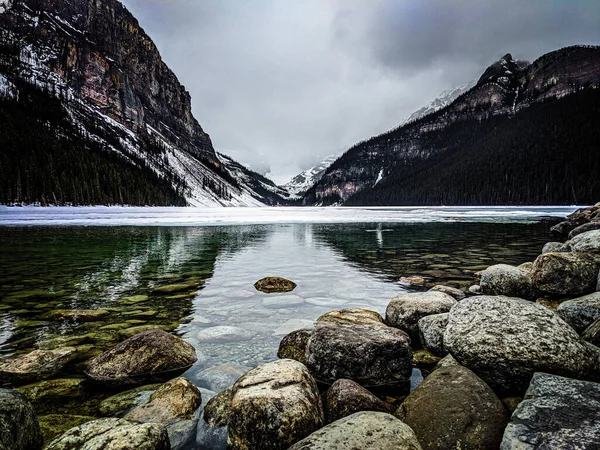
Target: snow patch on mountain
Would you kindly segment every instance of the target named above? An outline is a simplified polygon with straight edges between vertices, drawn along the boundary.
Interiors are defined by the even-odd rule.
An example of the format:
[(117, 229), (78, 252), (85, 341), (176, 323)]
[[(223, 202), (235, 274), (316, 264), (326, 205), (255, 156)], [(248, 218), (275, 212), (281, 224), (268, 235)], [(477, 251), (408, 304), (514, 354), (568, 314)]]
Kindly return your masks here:
[(337, 154), (335, 155), (330, 155), (325, 158), (319, 163), (307, 169), (295, 176), (287, 183), (281, 186), (286, 189), (290, 198), (301, 198), (304, 193), (321, 179), (327, 169), (341, 156)]

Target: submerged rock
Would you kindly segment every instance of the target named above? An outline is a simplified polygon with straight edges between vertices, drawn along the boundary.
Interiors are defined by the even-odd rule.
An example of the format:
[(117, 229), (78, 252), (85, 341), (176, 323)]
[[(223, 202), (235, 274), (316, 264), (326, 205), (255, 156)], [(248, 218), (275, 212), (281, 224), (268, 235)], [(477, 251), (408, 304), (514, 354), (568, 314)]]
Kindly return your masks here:
[(293, 282), (287, 279), (280, 277), (266, 277), (254, 283), (254, 287), (258, 290), (262, 292), (269, 293), (277, 293), (288, 292), (294, 290), (297, 285)]
[(383, 319), (379, 313), (367, 309), (357, 308), (348, 308), (344, 309), (330, 311), (320, 316), (316, 321), (318, 323), (329, 323), (337, 325), (374, 325), (385, 326)]
[(483, 294), (488, 295), (503, 295), (511, 297), (517, 297), (530, 300), (534, 300), (538, 295), (537, 289), (533, 288), (530, 272), (516, 267), (504, 264), (499, 264), (487, 268), (482, 272), (481, 277), (480, 284)]
[(45, 442), (49, 442), (72, 428), (97, 419), (97, 418), (89, 416), (85, 416), (62, 414), (51, 414), (38, 417), (42, 434)]
[(437, 285), (428, 290), (431, 292), (441, 292), (451, 296), (458, 301), (459, 301), (465, 298), (466, 296), (465, 292), (459, 289), (443, 285)]
[(381, 400), (359, 384), (353, 381), (345, 379), (340, 379), (333, 383), (327, 391), (325, 399), (325, 414), (326, 422), (330, 423), (342, 418), (361, 411), (377, 411), (389, 413), (394, 413), (395, 406)]
[(161, 424), (154, 423), (142, 424), (134, 424), (123, 419), (111, 418), (106, 418), (85, 423), (71, 429), (47, 445), (44, 450), (73, 450), (77, 449), (94, 450), (171, 450), (166, 428)]
[(251, 331), (239, 327), (231, 326), (215, 326), (213, 327), (205, 328), (198, 332), (197, 337), (199, 342), (214, 343), (226, 343), (231, 342), (244, 341), (252, 338), (256, 334)]
[(67, 364), (75, 359), (77, 355), (77, 349), (73, 347), (67, 347), (51, 350), (35, 350), (23, 356), (7, 359), (0, 359), (0, 381), (4, 381), (20, 383), (28, 382), (50, 378), (60, 373)]
[(37, 413), (48, 413), (56, 410), (58, 406), (62, 406), (71, 404), (75, 402), (80, 402), (84, 395), (84, 391), (85, 380), (77, 378), (65, 378), (61, 379), (46, 380), (19, 387), (18, 391), (24, 395), (34, 406)]
[(186, 291), (193, 291), (203, 287), (205, 283), (204, 280), (200, 280), (183, 283), (179, 283), (161, 286), (154, 288), (152, 292), (156, 294), (162, 294), (162, 295), (178, 293)]
[(302, 440), (291, 446), (288, 450), (338, 450), (361, 449), (394, 450), (421, 450), (421, 447), (412, 429), (407, 425), (390, 414), (379, 412), (367, 411), (369, 412), (359, 412), (336, 421), (324, 427)]
[(457, 302), (453, 297), (441, 292), (424, 292), (422, 293), (416, 293), (402, 294), (393, 298), (388, 305), (386, 309), (386, 316), (385, 321), (389, 326), (401, 329), (407, 333), (414, 339), (418, 339), (418, 320), (428, 315), (444, 313), (448, 312)]
[(264, 364), (248, 372), (235, 383), (231, 400), (231, 412), (228, 429), (228, 446), (233, 450), (251, 450), (265, 448), (277, 450), (286, 449), (292, 444), (305, 437), (322, 426), (324, 419), (320, 395), (316, 383), (304, 365), (292, 360), (284, 359)]
[(600, 256), (589, 253), (549, 253), (541, 255), (534, 261), (534, 267), (532, 273), (532, 281), (534, 286), (539, 290), (546, 293), (556, 295), (577, 295), (590, 293), (594, 291), (596, 287), (598, 272), (600, 269)]
[(307, 366), (316, 379), (328, 383), (332, 383), (338, 379), (349, 379), (363, 385), (381, 385), (393, 383), (407, 383), (410, 377), (412, 362), (412, 355), (410, 345), (410, 339), (406, 333), (401, 330), (390, 327), (360, 325), (348, 326), (337, 326), (323, 325), (315, 328), (308, 343), (306, 352)]
[(525, 390), (534, 372), (543, 370), (547, 372), (579, 378), (600, 379), (598, 352), (585, 343), (572, 328), (565, 323), (557, 314), (538, 304), (521, 299), (500, 296), (496, 297), (478, 296), (463, 301), (452, 308), (444, 337), (445, 345), (459, 363), (471, 369), (497, 392), (521, 392)]
[(98, 409), (103, 416), (120, 416), (132, 409), (148, 402), (153, 392), (161, 386), (161, 384), (153, 384), (139, 387), (117, 394), (107, 398), (100, 403)]
[(100, 320), (110, 315), (109, 311), (105, 309), (76, 310), (70, 310), (67, 309), (63, 310), (55, 310), (50, 312), (45, 315), (48, 320), (70, 320), (78, 322), (92, 322)]
[(518, 406), (504, 432), (500, 450), (545, 449), (564, 449), (595, 450), (600, 448), (600, 383), (570, 379), (544, 373), (536, 373), (523, 400)]
[(294, 331), (284, 336), (279, 345), (277, 356), (282, 359), (293, 359), (306, 365), (306, 348), (313, 331), (312, 327), (311, 329), (303, 329)]
[(467, 368), (460, 366), (452, 366), (436, 370), (423, 381), (404, 401), (394, 415), (412, 428), (424, 450), (436, 450), (460, 448), (477, 449), (481, 450), (498, 448), (501, 441), (504, 428), (508, 420), (508, 415), (502, 403), (488, 385)]
[(440, 356), (443, 356), (447, 354), (443, 341), (443, 337), (448, 321), (448, 313), (443, 313), (441, 314), (436, 314), (423, 317), (418, 322), (420, 341), (424, 348)]
[(28, 400), (22, 395), (14, 390), (0, 388), (0, 449), (5, 450), (41, 450), (43, 443), (43, 439), (39, 424), (34, 409)]
[(579, 333), (581, 333), (596, 320), (600, 318), (600, 292), (596, 292), (579, 298), (566, 301), (560, 304), (557, 309), (557, 313), (570, 325)]
[(243, 375), (251, 369), (250, 367), (241, 365), (229, 364), (222, 364), (222, 365), (211, 367), (203, 370), (196, 375), (195, 379), (198, 385), (204, 386), (213, 391), (219, 393), (230, 387)]
[(120, 385), (139, 384), (153, 380), (158, 380), (183, 372), (192, 365), (197, 359), (194, 347), (182, 339), (161, 330), (148, 330), (135, 335), (122, 342), (112, 349), (93, 359), (89, 364), (84, 374), (94, 381)]

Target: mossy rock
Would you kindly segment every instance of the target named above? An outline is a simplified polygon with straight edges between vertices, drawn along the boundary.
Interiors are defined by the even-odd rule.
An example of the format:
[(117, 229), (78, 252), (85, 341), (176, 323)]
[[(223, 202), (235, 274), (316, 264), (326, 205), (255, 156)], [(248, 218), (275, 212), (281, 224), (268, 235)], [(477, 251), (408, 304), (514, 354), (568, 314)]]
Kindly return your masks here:
[(190, 290), (191, 289), (197, 289), (204, 286), (204, 280), (197, 280), (189, 282), (183, 283), (178, 283), (167, 285), (161, 286), (154, 288), (152, 292), (156, 294), (172, 294)]
[(142, 386), (129, 390), (120, 393), (107, 398), (100, 403), (99, 408), (100, 414), (103, 416), (114, 416), (118, 417), (123, 415), (127, 412), (135, 407), (140, 406), (148, 402), (153, 392), (161, 386), (161, 384), (152, 384)]
[(254, 283), (254, 287), (258, 290), (265, 293), (279, 293), (292, 291), (296, 288), (297, 284), (285, 278), (279, 277), (266, 277)]
[(419, 367), (425, 368), (429, 368), (429, 369), (434, 367), (439, 363), (442, 358), (425, 349), (422, 349), (413, 351), (413, 363)]
[(47, 313), (45, 317), (48, 320), (72, 320), (78, 322), (92, 322), (97, 321), (106, 317), (111, 313), (107, 309), (74, 310), (70, 310), (66, 309), (64, 310), (57, 310)]
[(19, 387), (17, 390), (27, 398), (34, 406), (37, 413), (49, 413), (58, 411), (63, 407), (74, 402), (80, 402), (85, 396), (85, 380), (77, 378), (60, 378), (62, 379), (47, 380)]
[(165, 297), (169, 300), (183, 300), (193, 298), (197, 296), (198, 294), (197, 290), (192, 292), (182, 293), (180, 294), (172, 295)]
[(146, 302), (151, 298), (147, 295), (134, 295), (132, 296), (124, 297), (118, 300), (118, 303), (126, 305), (142, 303)]
[(122, 338), (129, 338), (139, 333), (144, 331), (155, 330), (169, 331), (172, 329), (168, 326), (149, 324), (145, 325), (142, 325), (130, 327), (119, 331), (119, 336)]
[(58, 436), (61, 435), (70, 429), (96, 419), (95, 417), (63, 414), (48, 414), (50, 415), (39, 416), (38, 419), (43, 437), (45, 442), (49, 442)]

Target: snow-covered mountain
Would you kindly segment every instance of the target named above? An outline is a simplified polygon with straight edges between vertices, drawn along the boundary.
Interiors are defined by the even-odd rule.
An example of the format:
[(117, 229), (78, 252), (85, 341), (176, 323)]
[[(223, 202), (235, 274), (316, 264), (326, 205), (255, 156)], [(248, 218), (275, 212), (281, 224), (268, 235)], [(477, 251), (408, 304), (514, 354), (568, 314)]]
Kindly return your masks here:
[(282, 186), (289, 194), (289, 198), (301, 198), (304, 193), (317, 182), (319, 181), (325, 172), (340, 155), (329, 155), (319, 163), (303, 171), (294, 177), (288, 182)]
[(401, 126), (426, 116), (449, 105), (462, 94), (472, 88), (476, 84), (475, 80), (450, 89), (445, 90), (437, 97), (429, 103), (416, 111), (400, 122), (400, 126)]

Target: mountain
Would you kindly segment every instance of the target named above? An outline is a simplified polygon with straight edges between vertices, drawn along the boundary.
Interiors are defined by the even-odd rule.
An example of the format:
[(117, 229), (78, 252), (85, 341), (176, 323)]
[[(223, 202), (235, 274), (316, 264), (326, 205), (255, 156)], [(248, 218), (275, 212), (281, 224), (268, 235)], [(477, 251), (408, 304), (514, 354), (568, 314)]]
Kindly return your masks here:
[(311, 187), (320, 180), (322, 176), (330, 165), (340, 156), (338, 155), (329, 155), (319, 163), (303, 171), (294, 177), (287, 183), (282, 186), (287, 192), (290, 198), (302, 198), (303, 194)]
[(307, 191), (303, 200), (304, 204), (387, 205), (424, 205), (553, 204), (594, 203), (600, 190), (600, 154), (597, 150), (600, 132), (597, 122), (600, 112), (600, 46), (571, 46), (543, 55), (531, 64), (515, 60), (508, 54), (490, 66), (472, 88), (460, 95), (448, 106), (383, 134), (356, 144), (330, 166), (317, 184)]
[(1, 0), (0, 9), (0, 133), (4, 138), (0, 147), (0, 203), (109, 204), (222, 206), (254, 206), (262, 204), (261, 198), (250, 184), (233, 176), (216, 153), (209, 136), (192, 115), (190, 95), (163, 61), (155, 45), (128, 10), (118, 0)]

